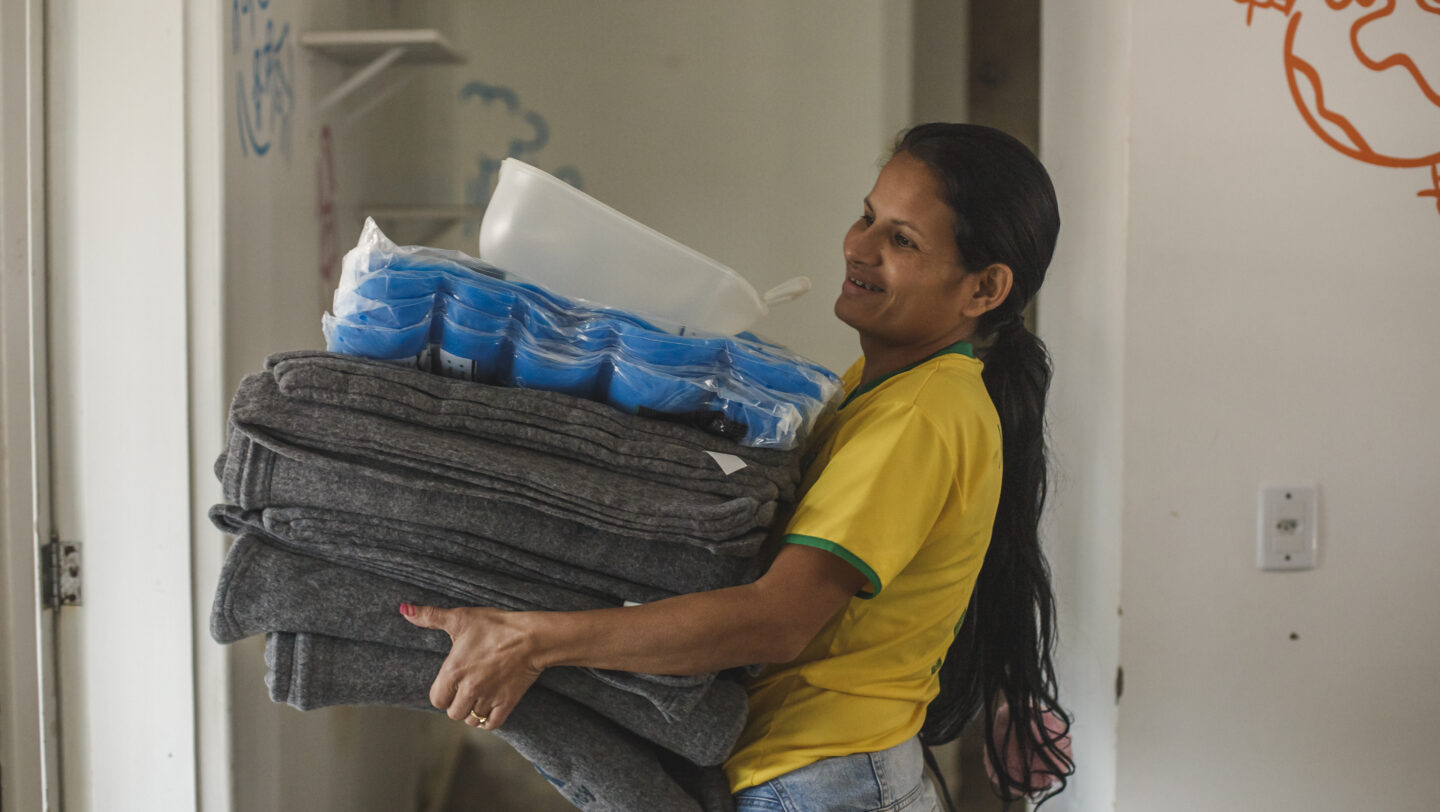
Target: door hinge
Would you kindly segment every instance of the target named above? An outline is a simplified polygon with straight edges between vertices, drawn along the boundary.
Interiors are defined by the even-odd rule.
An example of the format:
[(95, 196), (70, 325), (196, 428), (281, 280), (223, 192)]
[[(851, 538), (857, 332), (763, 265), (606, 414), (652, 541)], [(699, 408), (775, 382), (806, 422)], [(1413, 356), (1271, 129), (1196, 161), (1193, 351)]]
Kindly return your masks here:
[(44, 546), (42, 557), (42, 585), (47, 609), (56, 610), (63, 606), (77, 606), (82, 603), (81, 580), (81, 544), (77, 542), (63, 542), (53, 536), (51, 541)]

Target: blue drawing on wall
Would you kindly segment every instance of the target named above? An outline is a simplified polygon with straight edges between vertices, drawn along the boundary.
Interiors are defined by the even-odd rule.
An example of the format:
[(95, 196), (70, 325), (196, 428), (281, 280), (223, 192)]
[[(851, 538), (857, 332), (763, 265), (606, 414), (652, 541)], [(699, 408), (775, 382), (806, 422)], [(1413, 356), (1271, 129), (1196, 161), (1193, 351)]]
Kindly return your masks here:
[[(478, 112), (496, 111), (504, 113), (498, 119), (487, 114), (477, 132), (484, 145), (476, 154), (475, 173), (466, 183), (466, 203), (478, 207), (487, 206), (493, 192), (503, 157), (513, 157), (539, 167), (538, 155), (550, 141), (550, 128), (542, 115), (523, 106), (518, 93), (509, 87), (474, 81), (465, 85), (460, 92), (461, 102), (478, 102)], [(578, 168), (568, 165), (547, 171), (578, 189), (583, 189), (583, 178)]]
[(289, 78), (293, 71), (293, 51), (289, 22), (276, 22), (271, 7), (275, 0), (232, 0), (231, 34), (235, 79), (237, 123), (243, 154), (265, 157), (277, 144), (281, 153), (289, 158), (291, 126), (295, 110), (294, 92)]

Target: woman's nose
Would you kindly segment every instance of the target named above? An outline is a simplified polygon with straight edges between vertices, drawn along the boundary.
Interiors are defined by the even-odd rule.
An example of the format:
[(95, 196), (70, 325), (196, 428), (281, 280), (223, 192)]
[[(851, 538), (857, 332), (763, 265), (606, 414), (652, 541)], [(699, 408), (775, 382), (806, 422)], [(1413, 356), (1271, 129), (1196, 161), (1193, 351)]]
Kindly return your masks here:
[(860, 264), (872, 264), (876, 257), (875, 242), (870, 236), (870, 229), (866, 228), (864, 222), (860, 221), (851, 227), (844, 240), (843, 247), (845, 259), (849, 262)]

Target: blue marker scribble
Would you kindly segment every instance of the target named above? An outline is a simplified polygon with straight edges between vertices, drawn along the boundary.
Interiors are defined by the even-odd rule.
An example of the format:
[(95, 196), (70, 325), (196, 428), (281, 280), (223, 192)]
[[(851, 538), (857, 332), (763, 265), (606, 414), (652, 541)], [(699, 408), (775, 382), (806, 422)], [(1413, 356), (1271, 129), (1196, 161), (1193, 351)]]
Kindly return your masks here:
[(510, 142), (508, 153), (510, 157), (519, 157), (528, 153), (538, 153), (549, 141), (549, 128), (543, 117), (532, 111), (525, 114), (524, 121), (534, 129), (534, 137), (528, 140), (516, 139)]
[[(503, 157), (517, 158), (535, 165), (540, 164), (536, 157), (550, 141), (550, 128), (544, 117), (536, 111), (524, 109), (518, 92), (508, 87), (473, 80), (460, 90), (461, 101), (476, 100), (485, 108), (497, 102), (503, 105), (508, 133), (498, 133), (486, 130), (479, 133), (483, 141), (498, 142), (497, 135), (507, 136)], [(502, 159), (492, 152), (493, 147), (482, 147), (475, 155), (475, 173), (466, 183), (466, 202), (477, 207), (487, 207), (497, 181)], [(582, 175), (574, 166), (565, 166), (552, 171), (553, 175), (578, 188), (583, 188)], [(472, 225), (466, 227), (467, 234), (474, 233)], [(512, 132), (516, 129), (520, 130), (518, 136)]]
[(497, 99), (504, 101), (509, 112), (513, 115), (518, 111), (519, 103), (518, 95), (512, 90), (506, 87), (489, 85), (478, 81), (467, 84), (461, 91), (461, 98), (477, 97), (483, 102), (487, 104)]
[[(268, 15), (273, 0), (232, 0), (232, 45), (236, 74), (236, 101), (237, 123), (243, 152), (261, 157), (268, 154), (277, 141), (281, 151), (288, 159), (291, 128), (295, 110), (294, 91), (289, 78), (293, 61), (289, 22), (281, 23), (277, 31), (276, 21)], [(247, 48), (249, 59), (245, 59)]]
[(272, 0), (259, 0), (255, 3), (250, 0), (232, 0), (232, 53), (238, 53), (240, 47), (241, 27), (241, 19), (246, 19), (250, 28), (249, 33), (249, 39), (254, 40), (257, 36), (257, 15), (252, 13), (257, 7), (259, 11), (268, 11)]

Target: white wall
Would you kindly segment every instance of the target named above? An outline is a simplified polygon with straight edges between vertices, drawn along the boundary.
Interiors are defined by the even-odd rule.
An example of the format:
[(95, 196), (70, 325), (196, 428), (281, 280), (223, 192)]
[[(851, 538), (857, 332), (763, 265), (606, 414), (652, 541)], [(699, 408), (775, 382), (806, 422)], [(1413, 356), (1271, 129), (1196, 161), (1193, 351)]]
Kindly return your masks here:
[[(1057, 515), (1058, 542), (1106, 547), (1088, 517), (1123, 509), (1120, 650), (1126, 680), (1119, 706), (1114, 799), (1118, 810), (1429, 809), (1440, 791), (1433, 732), (1440, 721), (1440, 649), (1433, 645), (1440, 607), (1433, 585), (1440, 572), (1440, 551), (1432, 542), (1440, 508), (1429, 493), (1440, 478), (1440, 432), (1426, 406), (1440, 395), (1440, 369), (1426, 331), (1429, 306), (1439, 293), (1440, 211), (1416, 192), (1431, 186), (1426, 169), (1382, 169), (1344, 157), (1312, 134), (1289, 95), (1281, 57), (1286, 21), (1277, 11), (1258, 10), (1247, 28), (1245, 6), (1230, 3), (1116, 4), (1088, 23), (1060, 3), (1046, 4), (1046, 108), (1063, 116), (1046, 123), (1046, 146), (1063, 198), (1105, 205), (1104, 222), (1079, 241), (1112, 240), (1116, 215), (1125, 218), (1123, 249), (1097, 247), (1075, 266), (1087, 275), (1041, 306), (1051, 344), (1085, 340), (1087, 323), (1099, 325), (1093, 341), (1056, 351), (1062, 374), (1081, 374), (1073, 388), (1058, 391), (1056, 408), (1091, 417), (1066, 431), (1078, 450), (1096, 441), (1105, 456), (1104, 485), (1072, 488), (1070, 510)], [(1320, 567), (1308, 572), (1267, 573), (1255, 567), (1256, 490), (1261, 482), (1320, 483)], [(1345, 28), (1363, 9), (1340, 12), (1301, 0), (1303, 53), (1329, 79), (1332, 104), (1374, 78), (1354, 67)], [(1385, 86), (1370, 95), (1387, 101), (1378, 107), (1344, 107), (1378, 146), (1434, 130), (1432, 109)], [(1433, 52), (1435, 21), (1416, 8), (1413, 20), (1385, 34), (1421, 58)], [(1088, 176), (1073, 167), (1122, 153), (1129, 144), (1125, 181), (1073, 187)], [(1064, 587), (1074, 593), (1105, 585), (1080, 562), (1068, 561)], [(1093, 217), (1070, 206), (1062, 244)], [(1099, 600), (1073, 613), (1072, 624), (1103, 615)], [(1122, 65), (1129, 51), (1129, 69), (1066, 71), (1089, 62)], [(1124, 372), (1120, 398), (1105, 370), (1119, 362)], [(1083, 671), (1090, 654), (1075, 652), (1066, 671)], [(1099, 690), (1082, 706), (1101, 719)], [(1078, 386), (1093, 373), (1103, 395)]]
[(1074, 715), (1073, 739), (1078, 770), (1066, 792), (1054, 801), (1061, 810), (1109, 810), (1114, 798), (1116, 727), (1115, 687), (1120, 638), (1121, 511), (1124, 489), (1122, 459), (1125, 420), (1124, 377), (1128, 152), (1129, 0), (1081, 4), (1059, 0), (1042, 6), (1041, 148), (1060, 201), (1062, 225), (1057, 251), (1038, 300), (1038, 331), (1051, 351), (1055, 371), (1050, 402), (1053, 489), (1044, 533), (1056, 591), (1060, 642), (1058, 672), (1062, 702)]
[[(810, 276), (816, 288), (803, 299), (780, 307), (755, 329), (840, 370), (859, 355), (854, 335), (831, 315), (843, 265), (840, 242), (896, 133), (908, 122), (910, 106), (910, 8), (908, 2), (828, 1), (677, 4), (655, 0), (617, 4), (498, 1), (481, 5), (450, 3), (446, 20), (432, 6), (404, 10), (415, 25), (433, 26), (439, 18), (449, 38), (470, 57), (466, 65), (441, 68), (414, 83), (425, 89), (366, 119), (364, 127), (385, 128), (401, 159), (372, 173), (366, 203), (463, 203), (467, 184), (479, 177), (479, 156), (503, 158), (512, 139), (535, 139), (523, 116), (538, 113), (549, 127), (546, 145), (521, 157), (549, 171), (578, 168), (585, 191), (646, 224), (738, 270), (760, 291), (800, 273)], [(461, 101), (461, 90), (472, 80), (510, 88), (520, 101), (513, 115), (498, 102)], [(434, 243), (475, 253), (477, 233), (455, 228)]]
[[(225, 394), (216, 407), (197, 414), (197, 443), (221, 448), (228, 397), (242, 376), (260, 370), (266, 355), (283, 350), (324, 347), (319, 321), (333, 289), (340, 254), (357, 240), (361, 224), (354, 201), (368, 178), (399, 158), (395, 152), (375, 149), (368, 129), (343, 123), (352, 104), (322, 116), (315, 103), (357, 69), (302, 50), (297, 39), (306, 31), (387, 28), (395, 23), (390, 1), (272, 0), (268, 3), (223, 4), (221, 77), (224, 98), (220, 148), (224, 177), (223, 280), (219, 286), (218, 386)], [(270, 702), (264, 681), (263, 638), (255, 637), (230, 646), (224, 659), (231, 756), (229, 798), (220, 800), (238, 812), (300, 810), (411, 809), (429, 770), (438, 767), (445, 743), (443, 716), (380, 708), (335, 708), (303, 713)], [(198, 511), (222, 498), (212, 475), (196, 485)], [(202, 525), (197, 544), (222, 549), (224, 536)], [(197, 575), (197, 589), (213, 591), (219, 560), (210, 572)], [(320, 215), (322, 182), (334, 207), (331, 218)], [(330, 164), (324, 162), (322, 130), (330, 126)], [(392, 110), (380, 106), (368, 120), (382, 119)], [(205, 634), (199, 645), (219, 649)]]

